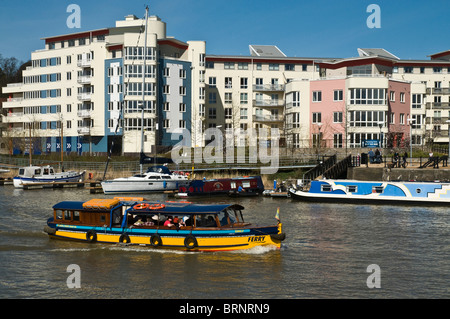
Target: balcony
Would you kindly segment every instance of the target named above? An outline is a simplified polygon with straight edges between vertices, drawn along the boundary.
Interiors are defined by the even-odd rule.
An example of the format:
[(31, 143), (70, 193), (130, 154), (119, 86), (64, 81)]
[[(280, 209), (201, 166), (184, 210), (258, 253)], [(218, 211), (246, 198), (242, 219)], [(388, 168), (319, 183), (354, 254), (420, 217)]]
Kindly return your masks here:
[(78, 117), (85, 118), (90, 118), (91, 116), (91, 110), (89, 109), (82, 109), (77, 112)]
[(256, 91), (271, 92), (275, 92), (279, 91), (284, 92), (284, 85), (282, 84), (255, 84), (257, 85), (253, 85), (253, 90)]
[(77, 82), (80, 84), (90, 84), (92, 80), (92, 76), (90, 75), (83, 75), (78, 77)]
[(83, 93), (79, 93), (77, 97), (79, 101), (90, 101), (91, 99), (91, 93), (89, 92), (85, 92)]
[(427, 102), (426, 105), (426, 109), (450, 109), (450, 102)]
[(91, 65), (92, 60), (90, 59), (82, 59), (77, 61), (77, 66), (80, 67), (90, 67)]
[(79, 133), (77, 134), (84, 135), (89, 135), (90, 133), (90, 127), (88, 126), (81, 126), (83, 127), (78, 127), (77, 132)]
[(257, 107), (266, 107), (270, 108), (275, 107), (283, 107), (284, 105), (284, 100), (272, 99), (265, 99), (263, 100), (253, 100), (253, 105)]
[(284, 120), (284, 116), (280, 115), (269, 115), (265, 116), (261, 115), (253, 115), (253, 121), (256, 122), (263, 122), (267, 123), (272, 122), (272, 123), (277, 122), (283, 122)]
[(427, 88), (426, 91), (427, 94), (436, 94), (434, 95), (441, 94), (450, 94), (450, 88)]

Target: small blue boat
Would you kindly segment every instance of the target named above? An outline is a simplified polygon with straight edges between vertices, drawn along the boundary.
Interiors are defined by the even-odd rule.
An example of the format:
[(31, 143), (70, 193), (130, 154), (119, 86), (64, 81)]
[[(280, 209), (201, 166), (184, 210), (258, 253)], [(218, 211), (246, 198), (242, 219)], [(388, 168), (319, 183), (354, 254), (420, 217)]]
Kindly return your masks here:
[(436, 182), (411, 182), (389, 181), (385, 182), (379, 181), (334, 180), (319, 180), (312, 181), (309, 191), (297, 190), (292, 188), (288, 191), (293, 199), (314, 202), (350, 203), (385, 204), (398, 204), (402, 205), (406, 204), (429, 205), (446, 205), (450, 204), (450, 183)]

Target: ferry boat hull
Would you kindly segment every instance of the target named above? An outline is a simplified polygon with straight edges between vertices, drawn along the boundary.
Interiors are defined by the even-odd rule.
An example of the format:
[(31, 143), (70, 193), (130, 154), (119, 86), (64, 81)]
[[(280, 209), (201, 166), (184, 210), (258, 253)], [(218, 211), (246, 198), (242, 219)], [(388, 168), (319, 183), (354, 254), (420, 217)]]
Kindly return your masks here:
[[(267, 226), (252, 226), (248, 224), (237, 225), (227, 225), (223, 227), (193, 227), (185, 226), (173, 228), (165, 226), (141, 226), (130, 227), (126, 221), (135, 214), (146, 214), (145, 210), (139, 210), (132, 208), (138, 205), (146, 205), (146, 202), (134, 202), (129, 209), (124, 209), (124, 203), (116, 204), (109, 208), (83, 208), (79, 202), (63, 202), (54, 206), (55, 213), (54, 217), (48, 219), (47, 224), (44, 229), (50, 238), (80, 241), (90, 243), (124, 244), (146, 246), (153, 248), (192, 251), (229, 251), (253, 248), (257, 246), (270, 246), (279, 249), (286, 235), (282, 232), (282, 224)], [(165, 215), (183, 215), (199, 217), (204, 214), (215, 214), (220, 212), (244, 209), (238, 205), (193, 205), (189, 203), (169, 204), (160, 210), (150, 211), (146, 213), (160, 216)], [(60, 210), (65, 214), (76, 211), (84, 213), (104, 215), (107, 224), (100, 226), (84, 225), (63, 219), (55, 218)], [(121, 224), (113, 226), (113, 220), (119, 218), (118, 211), (123, 214)], [(151, 205), (165, 205), (155, 203)], [(110, 214), (110, 219), (105, 217)]]
[(450, 183), (418, 182), (383, 182), (363, 181), (341, 180), (322, 180), (318, 181), (313, 181), (309, 191), (305, 191), (292, 189), (289, 190), (291, 198), (304, 201), (313, 202), (339, 203), (362, 204), (416, 205), (436, 205), (440, 206), (450, 204)]

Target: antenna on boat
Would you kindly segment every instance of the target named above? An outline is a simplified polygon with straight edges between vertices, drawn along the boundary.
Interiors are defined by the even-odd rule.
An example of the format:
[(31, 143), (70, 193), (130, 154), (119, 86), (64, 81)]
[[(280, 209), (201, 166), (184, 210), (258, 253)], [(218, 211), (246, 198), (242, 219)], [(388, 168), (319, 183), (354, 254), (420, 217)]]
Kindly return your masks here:
[[(141, 122), (141, 155), (144, 151), (144, 116), (145, 94), (145, 78), (146, 70), (147, 48), (147, 35), (148, 13), (148, 6), (146, 6), (145, 23), (144, 44), (144, 50), (143, 55), (144, 53), (143, 64), (143, 73), (142, 94), (142, 102), (141, 109), (142, 107)], [(143, 173), (143, 164), (141, 160), (140, 162), (140, 175), (144, 174)], [(156, 138), (156, 129), (155, 131), (155, 140)]]

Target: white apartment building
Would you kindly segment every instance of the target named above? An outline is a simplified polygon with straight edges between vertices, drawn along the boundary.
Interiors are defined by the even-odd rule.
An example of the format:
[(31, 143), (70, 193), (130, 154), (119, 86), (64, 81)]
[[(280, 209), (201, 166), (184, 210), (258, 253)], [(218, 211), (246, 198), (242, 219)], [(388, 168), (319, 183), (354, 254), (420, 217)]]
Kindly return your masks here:
[[(3, 104), (6, 114), (3, 120), (6, 126), (3, 137), (11, 140), (14, 154), (27, 151), (24, 141), (32, 137), (34, 152), (59, 152), (63, 146), (63, 151), (72, 152), (106, 153), (114, 139), (117, 153), (139, 153), (141, 146), (141, 127), (144, 127), (144, 151), (150, 153), (158, 146), (171, 146), (179, 141), (171, 141), (171, 133), (180, 128), (200, 127), (199, 101), (193, 104), (193, 89), (197, 99), (202, 83), (200, 76), (204, 75), (205, 42), (201, 41), (191, 41), (187, 43), (166, 36), (166, 24), (155, 16), (149, 17), (147, 23), (147, 40), (144, 33), (145, 21), (130, 14), (122, 21), (117, 21), (115, 27), (44, 38), (45, 48), (31, 53), (32, 65), (23, 71), (23, 82), (8, 84), (2, 91), (10, 96)], [(144, 53), (145, 41), (148, 49)], [(144, 114), (142, 123), (142, 104)]]

